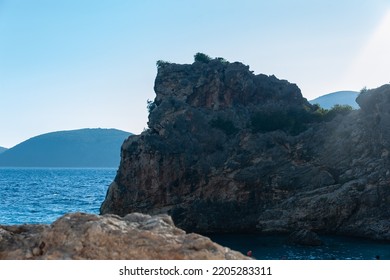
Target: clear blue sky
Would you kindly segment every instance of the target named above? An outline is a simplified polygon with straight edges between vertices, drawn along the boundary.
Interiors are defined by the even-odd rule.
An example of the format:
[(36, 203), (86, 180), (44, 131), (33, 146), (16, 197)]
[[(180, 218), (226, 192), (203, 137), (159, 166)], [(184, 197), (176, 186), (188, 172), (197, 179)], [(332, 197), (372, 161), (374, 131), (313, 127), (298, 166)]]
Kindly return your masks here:
[(250, 66), (255, 73), (271, 74), (297, 84), (308, 99), (337, 90), (360, 90), (363, 86), (374, 87), (389, 82), (390, 50), (390, 12), (387, 0), (298, 0), (294, 1), (280, 0), (153, 0), (0, 0), (0, 146), (10, 147), (31, 137), (47, 132), (91, 127), (116, 128), (139, 134), (147, 125), (146, 99), (154, 99), (153, 85), (156, 73), (156, 61), (160, 59), (180, 63), (192, 63), (195, 52), (203, 52), (211, 56), (223, 57), (230, 61), (240, 61)]

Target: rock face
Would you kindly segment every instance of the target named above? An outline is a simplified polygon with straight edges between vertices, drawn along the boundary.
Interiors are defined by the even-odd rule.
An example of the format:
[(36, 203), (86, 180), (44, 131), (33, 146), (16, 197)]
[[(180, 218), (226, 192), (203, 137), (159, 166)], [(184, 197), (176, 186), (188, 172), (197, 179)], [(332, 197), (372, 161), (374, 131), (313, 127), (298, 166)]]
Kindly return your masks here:
[(190, 65), (165, 64), (159, 67), (155, 85), (156, 97), (149, 116), (149, 129), (140, 135), (130, 137), (122, 146), (121, 162), (116, 178), (109, 188), (106, 198), (101, 207), (101, 213), (114, 213), (122, 216), (135, 211), (152, 214), (169, 213), (177, 226), (188, 230), (202, 233), (215, 232), (291, 232), (301, 229), (309, 229), (314, 232), (351, 235), (390, 240), (390, 167), (389, 163), (390, 137), (390, 84), (360, 95), (357, 101), (362, 108), (343, 116), (339, 115), (329, 122), (315, 119), (317, 109), (303, 98), (298, 86), (272, 76), (255, 75), (243, 64), (212, 60), (207, 63), (196, 62)]
[(100, 216), (78, 213), (65, 215), (50, 225), (0, 226), (0, 259), (91, 259), (95, 260), (116, 259), (249, 259), (240, 253), (236, 252), (212, 242), (208, 238), (195, 234), (187, 234), (182, 230), (175, 227), (170, 217), (166, 215), (154, 216), (133, 213), (121, 218), (115, 215)]

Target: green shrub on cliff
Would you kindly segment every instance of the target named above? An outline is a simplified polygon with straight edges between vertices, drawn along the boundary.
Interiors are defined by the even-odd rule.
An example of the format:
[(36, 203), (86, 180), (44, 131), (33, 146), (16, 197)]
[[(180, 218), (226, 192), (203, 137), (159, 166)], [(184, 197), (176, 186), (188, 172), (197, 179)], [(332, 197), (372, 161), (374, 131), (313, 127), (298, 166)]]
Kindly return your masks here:
[(367, 87), (363, 87), (360, 91), (360, 94), (365, 93), (368, 91)]
[(226, 64), (230, 62), (225, 59), (226, 58), (220, 57), (216, 57), (215, 59), (224, 64)]
[(211, 121), (210, 123), (211, 127), (216, 128), (221, 130), (227, 135), (233, 135), (237, 133), (238, 131), (238, 130), (234, 125), (232, 121), (223, 119), (219, 117), (218, 118)]
[(314, 122), (329, 121), (336, 117), (338, 115), (346, 115), (352, 111), (354, 110), (352, 106), (348, 105), (341, 105), (337, 104), (335, 105), (330, 109), (325, 109), (321, 107), (317, 104), (313, 105), (317, 108), (314, 112), (313, 111), (312, 118)]
[(354, 109), (348, 105), (335, 105), (329, 110), (323, 108), (318, 105), (314, 105), (314, 109), (304, 108), (302, 110), (288, 111), (274, 111), (276, 112), (269, 111), (265, 112), (263, 111), (259, 111), (252, 116), (250, 126), (253, 132), (268, 132), (278, 130), (286, 131), (294, 135), (298, 134), (307, 129), (309, 123), (313, 123), (326, 121), (330, 121), (338, 115), (345, 115), (351, 112)]
[(306, 129), (306, 123), (310, 122), (309, 112), (303, 110), (299, 111), (291, 111), (265, 112), (261, 111), (256, 113), (252, 116), (250, 125), (253, 132), (268, 132), (272, 131), (279, 130), (287, 131), (293, 134), (298, 134)]
[(202, 53), (199, 52), (194, 55), (194, 61), (196, 62), (207, 63), (211, 61), (212, 59), (211, 57), (203, 53)]
[(151, 113), (156, 107), (155, 101), (154, 103), (153, 101), (148, 99), (147, 102), (147, 108), (149, 113)]
[(195, 62), (208, 63), (213, 60), (216, 60), (222, 63), (223, 64), (227, 64), (230, 62), (226, 60), (226, 59), (222, 57), (218, 57), (214, 58), (214, 59), (206, 54), (198, 52), (194, 56), (194, 60)]
[(348, 105), (342, 105), (336, 104), (325, 114), (324, 119), (326, 121), (331, 120), (338, 115), (346, 115), (350, 113), (353, 109), (352, 106)]
[(157, 68), (161, 68), (162, 67), (170, 64), (170, 62), (162, 60), (158, 60), (156, 63)]

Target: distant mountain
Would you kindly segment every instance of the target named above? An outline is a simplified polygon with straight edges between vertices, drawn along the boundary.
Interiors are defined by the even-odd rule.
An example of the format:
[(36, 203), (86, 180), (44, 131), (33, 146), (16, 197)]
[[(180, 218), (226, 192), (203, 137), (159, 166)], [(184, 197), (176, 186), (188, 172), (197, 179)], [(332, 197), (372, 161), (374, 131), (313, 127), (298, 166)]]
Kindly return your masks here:
[(8, 148), (0, 147), (0, 154), (6, 151), (7, 149)]
[(325, 109), (329, 109), (335, 105), (337, 104), (344, 105), (349, 105), (353, 107), (351, 108), (358, 109), (359, 107), (355, 100), (357, 97), (359, 93), (354, 91), (337, 91), (339, 92), (330, 93), (319, 97), (313, 100), (309, 101), (312, 104), (318, 104)]
[(54, 132), (36, 136), (13, 147), (0, 154), (0, 166), (19, 167), (118, 167), (120, 158), (120, 148), (125, 139), (129, 137), (131, 133), (114, 129), (82, 129), (76, 130)]

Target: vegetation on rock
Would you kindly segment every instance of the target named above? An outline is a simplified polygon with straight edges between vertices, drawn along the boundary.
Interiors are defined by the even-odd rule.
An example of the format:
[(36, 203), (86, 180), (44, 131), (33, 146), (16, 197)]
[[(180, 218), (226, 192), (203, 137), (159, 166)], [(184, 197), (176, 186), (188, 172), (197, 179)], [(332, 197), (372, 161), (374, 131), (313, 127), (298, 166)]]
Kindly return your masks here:
[(156, 105), (154, 101), (148, 99), (147, 102), (147, 109), (150, 114), (156, 107)]
[(209, 63), (212, 59), (211, 57), (203, 53), (202, 53), (199, 52), (194, 55), (194, 61), (197, 62), (205, 63)]
[(148, 130), (138, 136), (130, 137), (122, 146), (122, 161), (116, 176), (100, 209), (101, 213), (114, 213), (122, 216), (134, 211), (146, 213), (168, 213), (179, 227), (189, 231), (202, 232), (289, 232), (303, 229), (332, 234), (343, 234), (390, 240), (389, 225), (390, 175), (388, 171), (390, 143), (390, 115), (388, 111), (390, 100), (390, 85), (362, 93), (356, 98), (361, 110), (353, 110), (347, 106), (336, 106), (328, 110), (311, 104), (303, 97), (297, 85), (263, 74), (254, 75), (246, 65), (238, 62), (228, 63), (199, 54), (193, 64), (173, 64), (158, 70), (154, 88), (158, 105), (149, 115)]
[(213, 119), (210, 123), (211, 127), (219, 129), (223, 131), (228, 136), (236, 134), (238, 131), (237, 127), (235, 127), (235, 126), (231, 120), (229, 120), (223, 119), (219, 117), (215, 119)]
[(158, 69), (162, 67), (170, 64), (170, 62), (162, 60), (158, 60), (156, 63), (156, 65)]
[(321, 108), (319, 105), (315, 105), (315, 110), (310, 110), (306, 108), (294, 111), (290, 110), (284, 111), (285, 110), (271, 111), (260, 111), (255, 113), (251, 118), (250, 127), (254, 133), (261, 132), (268, 132), (277, 130), (281, 130), (296, 135), (302, 132), (308, 128), (308, 124), (326, 121), (330, 121), (338, 115), (345, 115), (351, 112), (354, 109), (348, 105), (335, 105), (329, 110)]
[(294, 135), (298, 134), (306, 129), (306, 124), (313, 121), (312, 114), (304, 110), (299, 111), (289, 111), (265, 112), (261, 111), (256, 113), (252, 116), (250, 124), (253, 132), (268, 132), (277, 130), (281, 130), (286, 131)]

